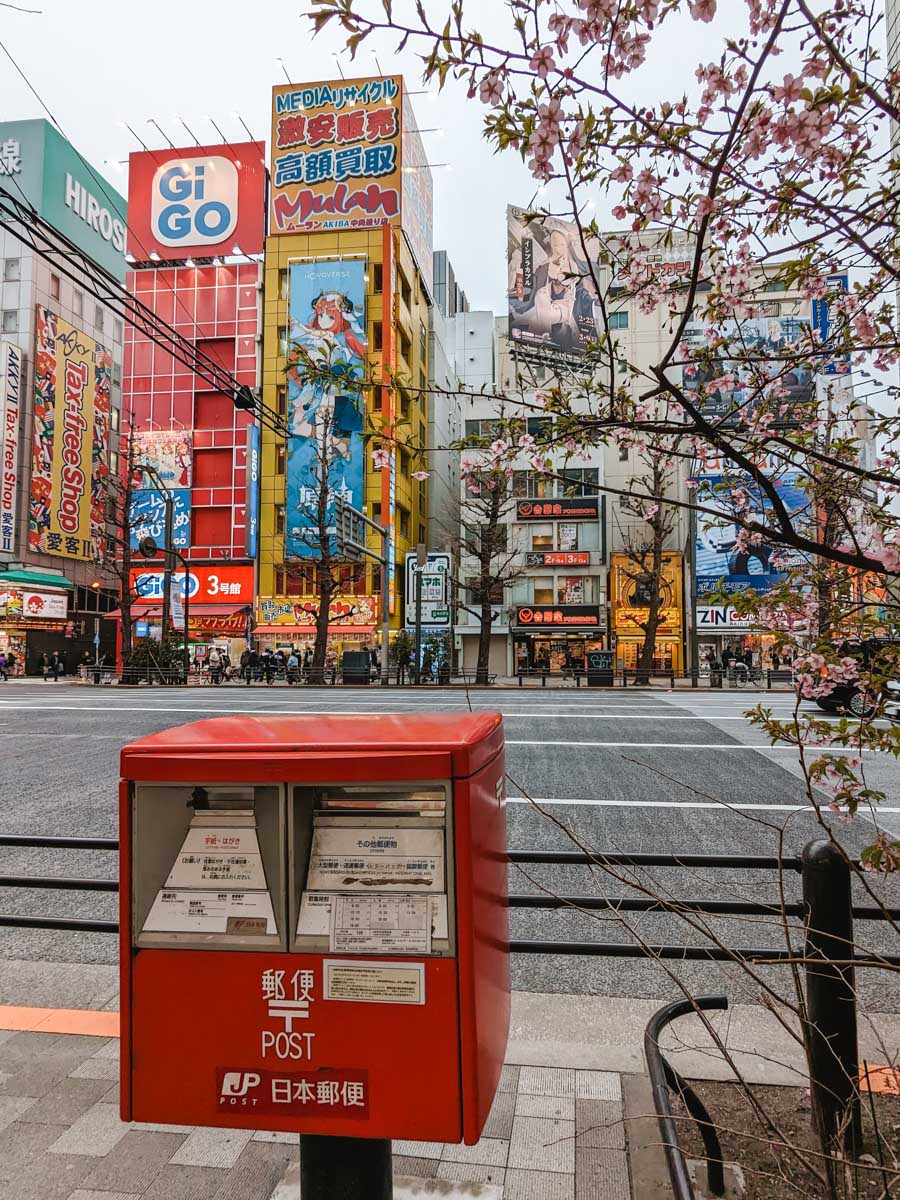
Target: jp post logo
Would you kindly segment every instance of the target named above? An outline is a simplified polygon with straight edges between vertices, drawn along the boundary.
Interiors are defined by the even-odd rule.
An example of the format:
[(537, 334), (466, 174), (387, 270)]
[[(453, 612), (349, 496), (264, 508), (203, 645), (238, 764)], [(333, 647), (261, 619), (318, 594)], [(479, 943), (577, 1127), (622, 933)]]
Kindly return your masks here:
[(221, 155), (170, 160), (156, 169), (151, 186), (151, 234), (160, 244), (175, 248), (211, 246), (222, 242), (234, 233), (238, 222), (239, 175), (236, 163)]

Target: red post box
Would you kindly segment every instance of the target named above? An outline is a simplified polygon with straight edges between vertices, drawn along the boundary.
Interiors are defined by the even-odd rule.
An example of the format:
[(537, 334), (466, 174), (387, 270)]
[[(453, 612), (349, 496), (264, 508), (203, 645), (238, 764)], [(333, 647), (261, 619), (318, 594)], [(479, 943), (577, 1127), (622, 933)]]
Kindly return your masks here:
[(348, 1138), (477, 1142), (493, 1100), (504, 1059), (509, 1025), (509, 963), (503, 733), (499, 714), (458, 715), (222, 717), (166, 730), (125, 746), (121, 760), (121, 1113), (123, 1120), (261, 1129)]

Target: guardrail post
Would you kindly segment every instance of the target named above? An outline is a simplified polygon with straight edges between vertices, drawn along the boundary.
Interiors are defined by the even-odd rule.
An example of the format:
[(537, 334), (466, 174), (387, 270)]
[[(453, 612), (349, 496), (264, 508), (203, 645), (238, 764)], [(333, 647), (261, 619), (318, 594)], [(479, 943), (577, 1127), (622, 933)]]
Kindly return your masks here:
[(801, 854), (803, 897), (808, 910), (805, 948), (808, 1028), (804, 1031), (809, 1057), (813, 1114), (827, 1147), (853, 1155), (859, 1154), (861, 1143), (860, 1104), (858, 1085), (858, 1051), (854, 968), (851, 961), (854, 951), (850, 866), (836, 846), (826, 839), (816, 839), (805, 846)]
[(547, 673), (548, 672), (544, 671), (542, 673), (542, 687), (546, 687)]
[(521, 672), (517, 673), (518, 682), (518, 686), (521, 688), (523, 685), (523, 677)]
[(300, 1135), (300, 1181), (303, 1200), (392, 1200), (393, 1192), (391, 1140), (310, 1135)]

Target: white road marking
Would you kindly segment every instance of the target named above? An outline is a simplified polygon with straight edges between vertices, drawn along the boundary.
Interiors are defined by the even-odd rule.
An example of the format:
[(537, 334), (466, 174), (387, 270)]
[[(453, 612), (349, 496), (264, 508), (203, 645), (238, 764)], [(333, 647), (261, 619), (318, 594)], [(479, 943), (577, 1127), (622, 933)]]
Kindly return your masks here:
[[(531, 746), (547, 746), (621, 749), (626, 748), (640, 749), (655, 748), (697, 750), (742, 751), (787, 751), (796, 753), (798, 747), (791, 745), (712, 743), (628, 742), (564, 741), (553, 740), (541, 741), (511, 740), (507, 738), (506, 745)], [(856, 747), (822, 746), (810, 746), (804, 747), (807, 753), (831, 752), (836, 751), (858, 753)], [(887, 753), (887, 751), (865, 749), (863, 753)]]
[[(723, 810), (730, 809), (755, 811), (812, 812), (816, 811), (814, 806), (807, 804), (745, 803), (692, 801), (609, 800), (542, 798), (517, 797), (507, 797), (507, 803), (532, 804), (543, 806), (629, 807), (646, 808), (680, 808), (710, 810)], [(900, 807), (887, 807), (877, 806), (876, 815), (883, 813), (900, 813)], [(871, 817), (870, 813), (860, 810), (860, 815)], [(823, 804), (822, 809), (828, 809)]]

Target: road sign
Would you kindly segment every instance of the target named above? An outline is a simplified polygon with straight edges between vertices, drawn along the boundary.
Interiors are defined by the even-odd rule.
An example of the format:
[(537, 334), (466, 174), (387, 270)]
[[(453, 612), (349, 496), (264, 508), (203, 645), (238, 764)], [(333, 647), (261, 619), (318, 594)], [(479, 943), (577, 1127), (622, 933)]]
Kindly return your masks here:
[[(421, 573), (422, 595), (422, 610), (421, 623), (423, 628), (438, 629), (449, 628), (451, 621), (450, 607), (451, 555), (441, 552), (424, 554), (425, 563)], [(406, 625), (413, 628), (416, 618), (415, 607), (417, 563), (420, 559), (416, 551), (410, 551), (406, 557)]]

